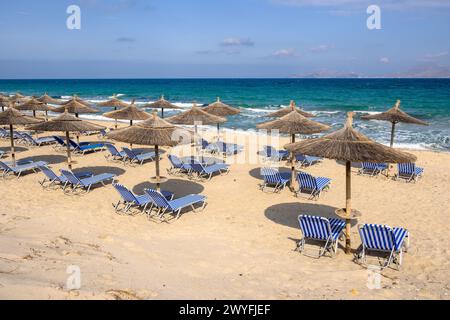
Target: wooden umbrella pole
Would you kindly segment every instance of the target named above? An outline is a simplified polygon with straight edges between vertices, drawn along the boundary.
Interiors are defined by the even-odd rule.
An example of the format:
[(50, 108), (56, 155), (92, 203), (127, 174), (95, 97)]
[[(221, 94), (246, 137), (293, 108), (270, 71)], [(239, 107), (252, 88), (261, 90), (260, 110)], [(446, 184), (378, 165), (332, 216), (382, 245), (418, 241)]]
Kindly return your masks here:
[(71, 171), (72, 169), (72, 164), (71, 157), (70, 146), (69, 139), (70, 141), (69, 133), (70, 132), (66, 131), (66, 144), (67, 156), (68, 166)]
[[(79, 138), (79, 134), (77, 133), (76, 137), (77, 141), (77, 145), (78, 144), (80, 143)], [(75, 115), (78, 119), (79, 116), (78, 113), (75, 113)]]
[(390, 145), (391, 149), (393, 147), (394, 139), (395, 127), (396, 123), (394, 122), (392, 122), (391, 136)]
[[(133, 120), (130, 120), (130, 126), (133, 126)], [(132, 149), (133, 145), (134, 144), (130, 143), (130, 149)]]
[[(291, 152), (291, 173), (291, 182), (290, 187), (292, 192), (296, 191), (295, 190), (295, 178), (296, 174), (295, 165), (295, 157), (294, 152)], [(295, 134), (292, 134), (291, 139), (291, 143), (295, 143)]]
[(155, 154), (156, 176), (156, 182), (157, 180), (156, 187), (158, 192), (160, 192), (160, 174), (159, 157), (159, 146), (157, 145), (155, 145)]
[(161, 108), (161, 118), (164, 118), (164, 108)]
[(48, 121), (48, 112), (46, 109), (45, 114), (45, 121)]
[(351, 163), (350, 161), (346, 161), (346, 217), (347, 215), (345, 232), (346, 242), (345, 253), (347, 254), (351, 254), (351, 242), (350, 235), (351, 225), (351, 221), (349, 218), (351, 215)]
[(220, 138), (220, 125), (221, 124), (217, 123), (217, 137), (218, 137), (217, 139), (219, 142)]
[[(115, 120), (115, 127), (116, 131), (118, 127), (118, 122), (116, 118)], [(114, 111), (118, 110), (117, 109), (117, 107), (114, 107)]]
[(10, 124), (10, 132), (11, 150), (12, 164), (14, 168), (16, 165), (15, 153), (14, 142), (14, 135), (13, 126), (14, 125)]

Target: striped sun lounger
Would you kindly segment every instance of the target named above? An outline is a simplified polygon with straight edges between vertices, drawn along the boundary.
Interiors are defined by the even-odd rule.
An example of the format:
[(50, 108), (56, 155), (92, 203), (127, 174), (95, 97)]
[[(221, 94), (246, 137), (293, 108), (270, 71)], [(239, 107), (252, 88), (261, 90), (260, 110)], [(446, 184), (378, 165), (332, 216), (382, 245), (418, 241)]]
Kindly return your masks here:
[[(120, 195), (122, 200), (119, 200), (117, 204), (113, 204), (116, 213), (121, 212), (126, 213), (134, 206), (142, 209), (142, 213), (144, 213), (149, 205), (151, 210), (153, 203), (152, 199), (146, 192), (142, 195), (137, 195), (135, 194), (123, 185), (118, 183), (113, 183), (113, 186)], [(161, 191), (161, 194), (168, 200), (172, 200), (174, 195), (172, 192), (166, 191)], [(123, 206), (121, 209), (121, 205)]]
[(195, 161), (189, 164), (189, 165), (191, 169), (190, 173), (191, 173), (192, 178), (195, 173), (197, 179), (201, 179), (205, 178), (209, 181), (215, 173), (222, 174), (222, 173), (226, 173), (226, 175), (229, 171), (229, 165), (222, 163), (218, 163), (210, 165), (203, 164), (199, 162)]
[(307, 173), (303, 172), (299, 172), (297, 176), (297, 181), (299, 185), (299, 189), (296, 192), (296, 196), (301, 193), (307, 193), (310, 195), (309, 199), (318, 199), (322, 191), (326, 190), (330, 187), (331, 179), (323, 177), (315, 177)]
[(144, 161), (150, 160), (152, 161), (154, 160), (156, 155), (155, 152), (142, 153), (138, 153), (128, 148), (124, 147), (122, 148), (126, 156), (126, 157), (125, 161), (129, 162), (131, 164), (138, 163), (136, 164), (142, 165)]
[(318, 157), (311, 156), (299, 154), (298, 153), (295, 157), (296, 162), (299, 167), (308, 167), (322, 161), (322, 158)]
[(395, 176), (395, 179), (403, 179), (407, 182), (411, 182), (411, 181), (415, 182), (422, 176), (424, 169), (420, 167), (418, 167), (413, 163), (400, 163), (396, 166), (398, 166), (398, 172)]
[(21, 164), (17, 164), (16, 166), (13, 166), (8, 163), (0, 161), (0, 169), (2, 173), (1, 175), (2, 179), (11, 174), (17, 175), (17, 179), (18, 178), (23, 174), (21, 173), (29, 171), (37, 172), (39, 166), (46, 166), (47, 164), (46, 162), (42, 161), (33, 162), (29, 162)]
[(101, 184), (104, 186), (107, 181), (111, 181), (115, 178), (116, 174), (106, 173), (100, 174), (91, 176), (91, 177), (81, 179), (76, 176), (72, 171), (66, 170), (61, 169), (60, 172), (68, 181), (67, 185), (71, 187), (64, 190), (68, 193), (74, 193), (80, 190), (86, 193), (90, 191), (92, 186), (96, 184)]
[(189, 207), (196, 211), (195, 205), (201, 205), (201, 210), (203, 210), (207, 203), (207, 197), (202, 195), (196, 194), (192, 194), (179, 198), (171, 200), (167, 200), (165, 196), (156, 190), (150, 189), (143, 190), (150, 196), (152, 200), (154, 205), (154, 209), (156, 209), (158, 218), (162, 219), (165, 214), (169, 213), (176, 214), (176, 219), (178, 219), (183, 209)]
[(363, 175), (375, 176), (386, 171), (388, 168), (388, 164), (384, 163), (363, 162), (362, 162), (361, 164), (361, 168), (358, 170), (358, 174)]
[(401, 267), (403, 256), (403, 252), (406, 252), (409, 246), (410, 235), (407, 229), (401, 228), (392, 228), (386, 225), (374, 224), (364, 224), (358, 226), (360, 237), (361, 237), (362, 245), (361, 249), (358, 255), (358, 260), (365, 264), (367, 260), (367, 255), (370, 251), (375, 252), (384, 253), (388, 255), (384, 262), (379, 260), (382, 268), (386, 268), (392, 263), (396, 264), (398, 270)]
[[(63, 188), (63, 191), (66, 187), (68, 182), (67, 178), (63, 175), (59, 175), (59, 176), (51, 169), (47, 166), (42, 165), (38, 167), (40, 170), (44, 175), (45, 176), (43, 180), (39, 182), (44, 189), (50, 188), (50, 187), (59, 185), (59, 186)], [(80, 179), (89, 177), (93, 176), (93, 172), (78, 172), (73, 174)]]
[(291, 173), (287, 172), (280, 172), (274, 168), (265, 167), (261, 169), (261, 173), (263, 177), (263, 181), (260, 185), (260, 188), (263, 192), (267, 187), (272, 188), (274, 193), (280, 192), (286, 185), (290, 183), (291, 177)]
[(319, 249), (319, 253), (317, 257), (318, 258), (325, 254), (328, 250), (333, 257), (337, 252), (338, 240), (345, 227), (345, 221), (343, 220), (334, 218), (328, 219), (324, 217), (308, 215), (299, 215), (298, 218), (299, 223), (302, 233), (302, 237), (297, 246), (297, 250), (304, 253), (306, 240), (313, 240), (325, 242), (325, 245)]
[(190, 165), (184, 162), (177, 156), (169, 154), (168, 158), (171, 164), (171, 167), (167, 169), (168, 174), (172, 175), (183, 174), (183, 173), (189, 175), (191, 170), (192, 169)]

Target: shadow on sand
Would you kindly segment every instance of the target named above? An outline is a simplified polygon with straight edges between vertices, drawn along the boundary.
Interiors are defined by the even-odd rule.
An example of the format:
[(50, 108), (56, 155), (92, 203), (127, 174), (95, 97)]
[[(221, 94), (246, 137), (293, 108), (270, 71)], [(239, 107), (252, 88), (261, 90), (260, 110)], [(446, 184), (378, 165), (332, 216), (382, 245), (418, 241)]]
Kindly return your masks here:
[[(268, 207), (265, 211), (265, 216), (270, 220), (276, 223), (293, 228), (300, 229), (298, 219), (299, 214), (306, 214), (325, 217), (328, 218), (339, 218), (335, 213), (336, 207), (321, 204), (309, 203), (291, 202), (293, 203), (284, 203), (278, 204)], [(352, 221), (352, 226), (357, 225), (357, 220)]]
[[(170, 191), (175, 193), (175, 197), (178, 198), (186, 195), (193, 194), (197, 194), (201, 193), (204, 189), (202, 185), (192, 181), (177, 179), (169, 179), (169, 180), (161, 185), (161, 189)], [(137, 194), (144, 194), (144, 189), (148, 188), (155, 189), (156, 185), (149, 182), (143, 182), (133, 187), (132, 191)]]
[(63, 163), (67, 161), (67, 159), (65, 156), (59, 155), (41, 155), (37, 156), (31, 156), (24, 158), (20, 159), (23, 161), (31, 161), (35, 162), (42, 161), (46, 162), (49, 164), (56, 164)]
[(93, 166), (91, 167), (82, 167), (73, 169), (73, 172), (83, 172), (87, 171), (91, 172), (95, 175), (105, 173), (111, 173), (117, 175), (115, 176), (119, 176), (127, 172), (123, 169), (118, 167), (110, 166)]

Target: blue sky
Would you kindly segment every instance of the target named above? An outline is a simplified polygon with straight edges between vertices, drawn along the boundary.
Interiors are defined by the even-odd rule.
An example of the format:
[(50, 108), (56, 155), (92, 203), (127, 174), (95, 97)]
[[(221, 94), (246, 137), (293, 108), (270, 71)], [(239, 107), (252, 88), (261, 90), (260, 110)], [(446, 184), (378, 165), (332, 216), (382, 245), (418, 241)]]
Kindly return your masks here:
[[(325, 76), (344, 76), (350, 73), (365, 76), (409, 75), (422, 72), (450, 72), (450, 0), (444, 0), (200, 0), (43, 0), (39, 1), (17, 0), (0, 2), (0, 78), (33, 78), (196, 77), (287, 77), (317, 74)], [(369, 4), (378, 4), (381, 9), (382, 30), (368, 30), (366, 26), (367, 15), (366, 10)], [(66, 8), (73, 3), (81, 8), (81, 30), (67, 30), (66, 25)]]

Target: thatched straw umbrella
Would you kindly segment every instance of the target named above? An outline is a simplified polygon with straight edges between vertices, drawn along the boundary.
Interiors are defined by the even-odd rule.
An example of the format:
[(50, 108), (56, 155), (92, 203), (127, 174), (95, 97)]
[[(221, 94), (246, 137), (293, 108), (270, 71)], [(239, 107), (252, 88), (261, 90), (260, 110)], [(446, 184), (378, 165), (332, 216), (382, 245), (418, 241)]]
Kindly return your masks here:
[(396, 124), (401, 122), (405, 123), (421, 125), (428, 125), (428, 123), (413, 117), (409, 115), (403, 111), (399, 108), (400, 104), (400, 100), (397, 100), (395, 106), (385, 112), (379, 114), (364, 116), (361, 117), (361, 119), (368, 120), (378, 120), (391, 122), (392, 126), (391, 132), (390, 147), (393, 147), (394, 139), (395, 128)]
[(9, 98), (9, 102), (11, 102), (12, 103), (14, 107), (18, 104), (24, 102), (26, 100), (26, 96), (23, 95), (18, 92), (11, 96)]
[[(56, 108), (55, 107), (53, 111), (60, 113), (66, 112), (75, 114), (75, 117), (78, 118), (80, 113), (96, 113), (100, 111), (96, 109), (91, 107), (84, 101), (74, 96), (73, 98), (66, 102), (62, 104), (62, 106)], [(76, 140), (77, 138), (77, 143), (79, 143), (79, 136), (77, 133)]]
[[(203, 110), (211, 114), (222, 117), (239, 114), (240, 110), (223, 103), (220, 99), (221, 98), (217, 97), (217, 101), (213, 103), (208, 105), (207, 107), (203, 108)], [(218, 135), (219, 137), (220, 129), (220, 123), (217, 123), (217, 129)]]
[[(109, 118), (116, 119), (129, 120), (130, 122), (130, 126), (133, 126), (133, 120), (144, 120), (149, 119), (151, 115), (143, 110), (142, 110), (135, 106), (134, 101), (135, 103), (134, 99), (130, 105), (120, 110), (112, 111), (103, 114), (104, 116)], [(130, 147), (132, 147), (132, 143), (131, 142)]]
[[(282, 117), (278, 119), (257, 125), (257, 129), (276, 130), (282, 133), (286, 133), (291, 135), (291, 143), (295, 143), (295, 134), (313, 134), (322, 132), (330, 129), (329, 126), (321, 123), (310, 120), (294, 110)], [(295, 156), (293, 152), (291, 154), (291, 190), (295, 189), (294, 188), (296, 171), (295, 173)]]
[(11, 104), (7, 110), (0, 113), (0, 125), (9, 125), (10, 132), (11, 152), (12, 162), (13, 166), (16, 166), (15, 152), (14, 145), (14, 134), (13, 125), (22, 125), (40, 122), (40, 121), (34, 118), (30, 117), (24, 115), (13, 107)]
[(156, 176), (152, 179), (156, 184), (158, 192), (160, 191), (160, 183), (166, 179), (160, 176), (159, 157), (159, 146), (175, 146), (180, 142), (174, 139), (174, 132), (181, 129), (180, 134), (187, 131), (173, 125), (158, 117), (156, 111), (155, 111), (150, 118), (134, 126), (112, 131), (107, 134), (107, 137), (118, 141), (132, 144), (133, 143), (141, 145), (153, 145), (155, 149), (155, 162)]
[(286, 145), (285, 149), (292, 152), (322, 157), (344, 161), (346, 162), (346, 207), (345, 211), (346, 217), (346, 253), (350, 254), (351, 250), (350, 233), (352, 211), (351, 210), (351, 162), (364, 162), (368, 161), (378, 163), (388, 162), (392, 163), (413, 162), (417, 159), (414, 155), (396, 150), (382, 145), (371, 140), (366, 136), (353, 129), (352, 125), (353, 117), (353, 112), (349, 112), (346, 124), (343, 128), (320, 138), (302, 141)]
[(166, 100), (165, 99), (163, 94), (160, 99), (158, 101), (151, 103), (150, 103), (143, 105), (143, 108), (150, 108), (161, 109), (161, 117), (164, 118), (164, 109), (182, 109), (182, 108), (173, 104)]
[(55, 109), (51, 107), (50, 107), (44, 103), (39, 101), (35, 98), (32, 98), (17, 106), (16, 107), (17, 110), (28, 110), (33, 112), (33, 117), (36, 117), (36, 111), (46, 111), (44, 112), (52, 111)]
[[(227, 119), (222, 117), (216, 116), (209, 113), (198, 107), (194, 101), (193, 107), (186, 111), (165, 119), (169, 122), (175, 124), (190, 125), (194, 125), (194, 133), (197, 138), (197, 125), (201, 124), (202, 125), (222, 123), (227, 121)], [(197, 141), (193, 144), (196, 145)]]
[[(131, 105), (127, 103), (119, 99), (118, 99), (116, 95), (112, 95), (114, 96), (109, 100), (103, 102), (97, 103), (98, 106), (109, 107), (113, 107), (115, 112), (117, 109), (118, 108), (125, 108)], [(116, 130), (118, 126), (117, 122), (117, 119), (115, 119), (115, 128)]]
[(288, 114), (292, 111), (294, 111), (294, 110), (300, 114), (305, 117), (314, 117), (314, 115), (295, 107), (295, 102), (292, 100), (291, 99), (290, 106), (271, 113), (270, 113), (264, 116), (266, 117), (270, 117), (277, 118), (284, 116)]
[(71, 153), (69, 139), (70, 139), (69, 132), (97, 131), (104, 129), (104, 127), (82, 120), (68, 113), (67, 111), (57, 117), (52, 119), (49, 121), (40, 123), (26, 127), (30, 130), (47, 131), (52, 131), (65, 132), (66, 139), (67, 155), (67, 160), (69, 169), (72, 169)]
[(45, 94), (38, 98), (37, 99), (37, 100), (46, 104), (54, 104), (58, 105), (63, 103), (62, 101), (54, 98), (50, 96), (46, 93)]
[(69, 100), (61, 102), (60, 104), (63, 105), (69, 104), (74, 100), (89, 107), (90, 105), (90, 103), (80, 98), (76, 95), (73, 95)]

